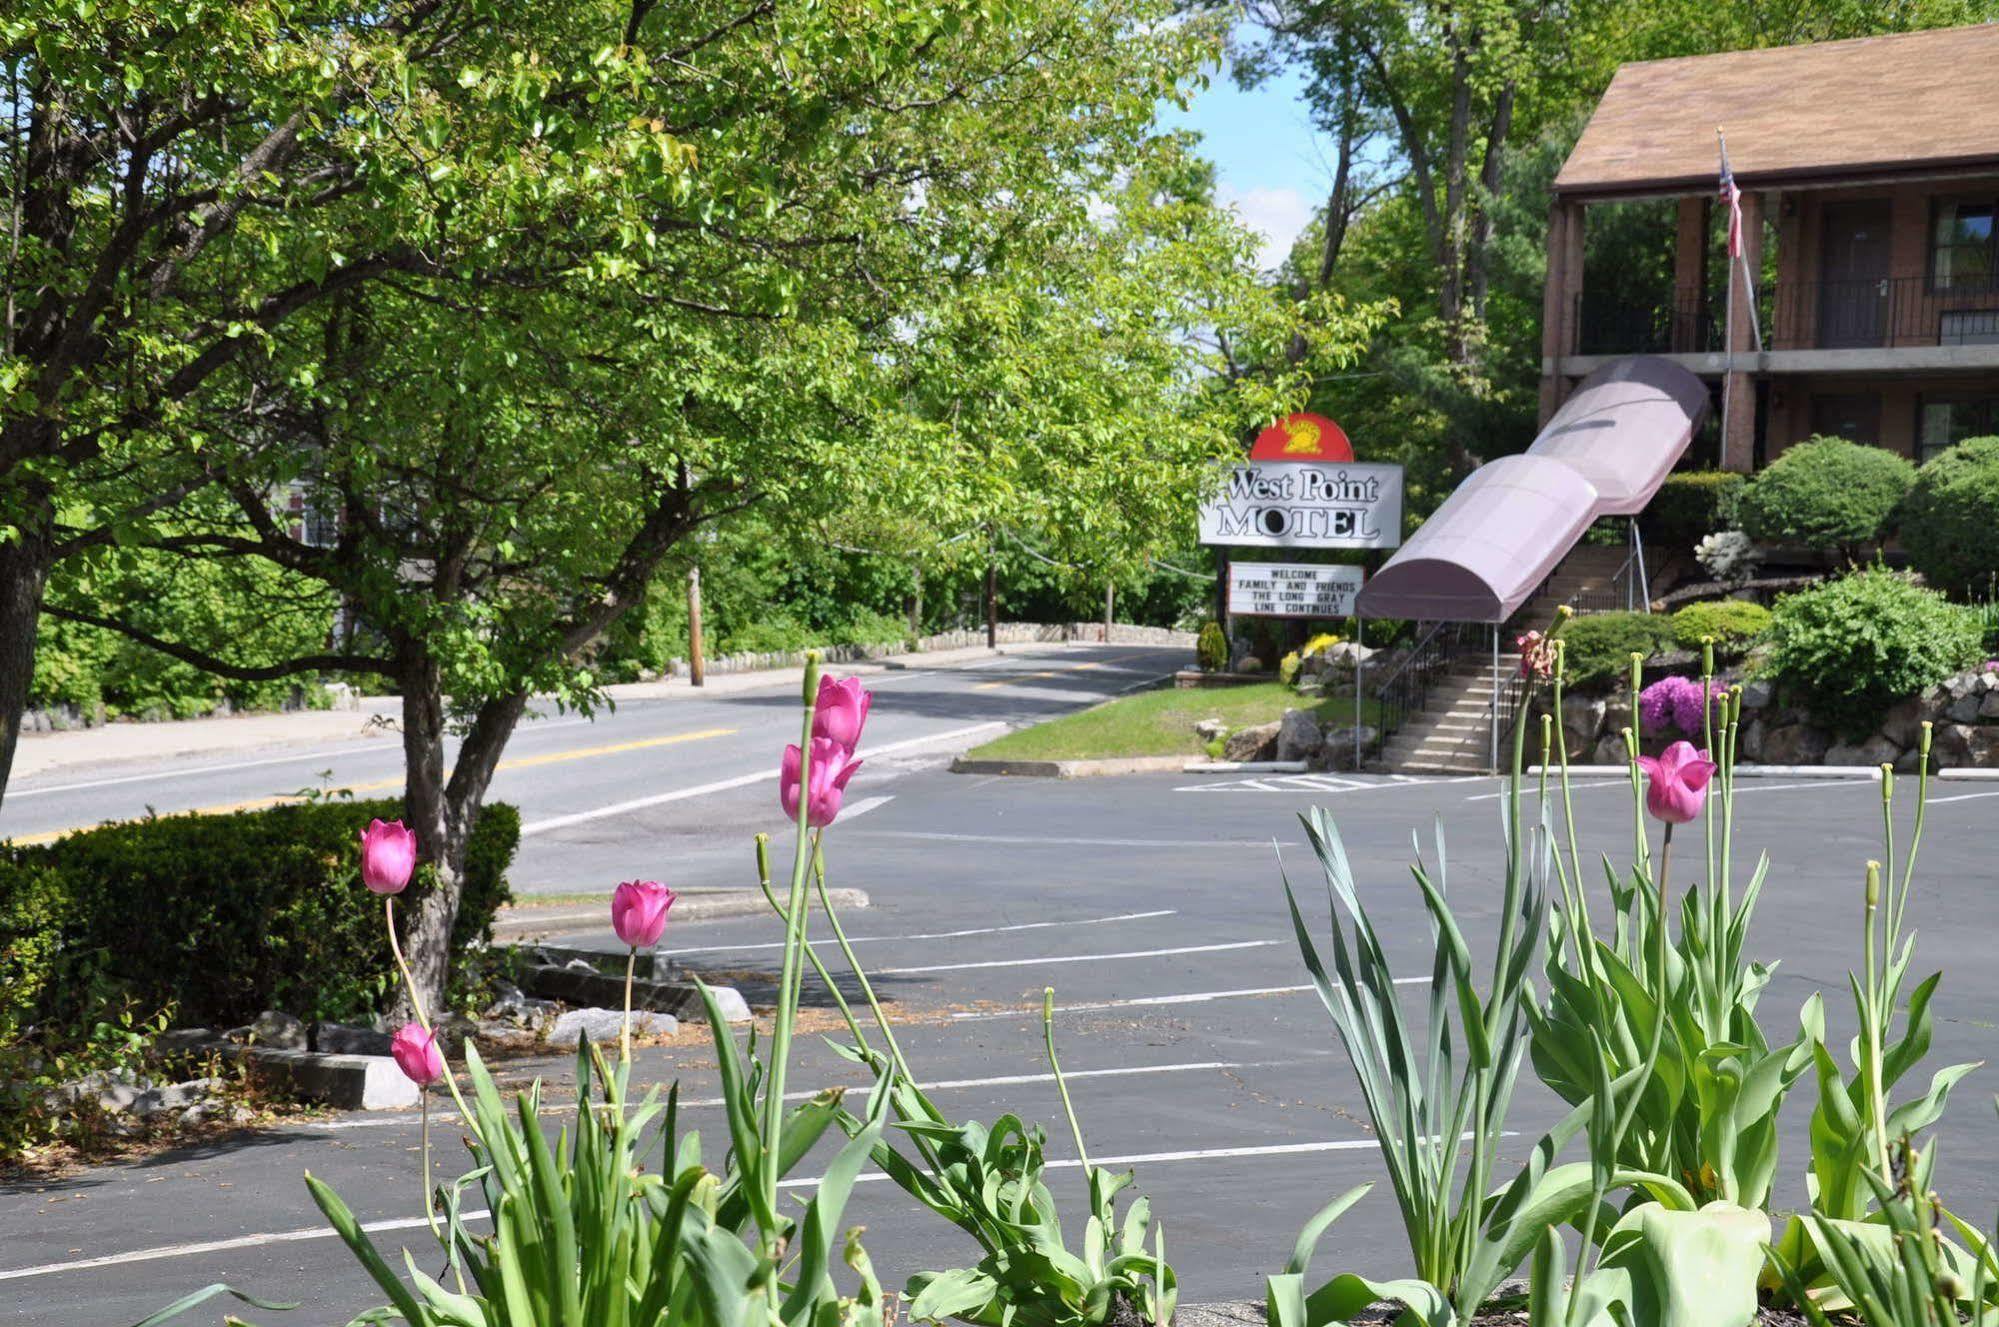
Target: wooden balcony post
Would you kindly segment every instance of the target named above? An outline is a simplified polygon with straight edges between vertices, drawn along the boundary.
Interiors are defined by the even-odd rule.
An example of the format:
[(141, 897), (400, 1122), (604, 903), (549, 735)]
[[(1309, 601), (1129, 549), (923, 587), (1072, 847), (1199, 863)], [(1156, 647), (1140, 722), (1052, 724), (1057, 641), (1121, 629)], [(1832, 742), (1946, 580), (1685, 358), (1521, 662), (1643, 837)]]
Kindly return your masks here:
[(1707, 284), (1709, 200), (1705, 195), (1681, 197), (1677, 202), (1677, 221), (1674, 288), (1670, 347), (1675, 353), (1692, 353), (1704, 348), (1700, 343), (1700, 326), (1704, 312)]
[(1579, 352), (1579, 306), (1582, 288), (1584, 244), (1584, 210), (1580, 203), (1557, 196), (1550, 208), (1547, 243), (1547, 267), (1544, 285), (1543, 329), (1543, 371), (1540, 396), (1540, 423), (1545, 425), (1566, 397), (1566, 383), (1560, 371), (1560, 360)]

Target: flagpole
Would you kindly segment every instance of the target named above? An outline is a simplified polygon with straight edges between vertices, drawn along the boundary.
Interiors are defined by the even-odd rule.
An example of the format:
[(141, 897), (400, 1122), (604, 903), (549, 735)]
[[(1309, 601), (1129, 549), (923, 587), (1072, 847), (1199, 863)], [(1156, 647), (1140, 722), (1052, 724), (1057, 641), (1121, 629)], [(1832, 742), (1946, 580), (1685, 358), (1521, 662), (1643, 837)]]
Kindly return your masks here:
[[(1718, 465), (1725, 469), (1728, 464), (1728, 429), (1730, 421), (1733, 371), (1733, 284), (1735, 277), (1735, 266), (1732, 254), (1728, 254), (1728, 281), (1725, 292), (1724, 370)], [(1725, 138), (1722, 129), (1718, 126), (1716, 132), (1725, 171), (1726, 155)], [(1725, 231), (1732, 222), (1732, 216), (1724, 216)], [(1732, 247), (1725, 237), (1724, 244), (1725, 252)]]

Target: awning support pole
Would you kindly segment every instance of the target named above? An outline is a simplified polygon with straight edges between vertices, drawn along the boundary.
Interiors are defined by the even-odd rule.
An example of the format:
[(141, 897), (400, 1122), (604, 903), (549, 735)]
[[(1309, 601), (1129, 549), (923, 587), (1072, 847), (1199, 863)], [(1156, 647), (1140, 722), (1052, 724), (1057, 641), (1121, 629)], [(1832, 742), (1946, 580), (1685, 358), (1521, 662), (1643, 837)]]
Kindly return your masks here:
[(1354, 656), (1355, 670), (1354, 769), (1357, 773), (1361, 769), (1363, 744), (1361, 730), (1364, 720), (1364, 699), (1362, 643), (1364, 635), (1364, 620), (1356, 613), (1355, 622)]
[(1499, 768), (1499, 710), (1500, 676), (1499, 651), (1500, 624), (1494, 623), (1492, 630), (1492, 695), (1490, 705), (1491, 716), (1490, 729), (1490, 768), (1496, 773)]
[(1634, 515), (1630, 520), (1630, 530), (1637, 571), (1639, 592), (1645, 612), (1650, 612), (1649, 578), (1647, 572), (1641, 534), (1637, 517)]

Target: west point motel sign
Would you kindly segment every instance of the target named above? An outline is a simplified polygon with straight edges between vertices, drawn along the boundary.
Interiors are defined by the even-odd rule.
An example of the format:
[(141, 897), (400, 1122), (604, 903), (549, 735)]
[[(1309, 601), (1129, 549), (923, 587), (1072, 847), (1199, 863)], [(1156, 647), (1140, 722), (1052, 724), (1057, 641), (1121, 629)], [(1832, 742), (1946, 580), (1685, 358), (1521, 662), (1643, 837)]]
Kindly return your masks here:
[(1293, 415), (1281, 420), (1259, 436), (1246, 464), (1234, 467), (1223, 492), (1200, 509), (1199, 540), (1205, 544), (1285, 548), (1394, 548), (1400, 545), (1403, 475), (1400, 465), (1354, 463), (1350, 443), (1336, 424), (1317, 415)]

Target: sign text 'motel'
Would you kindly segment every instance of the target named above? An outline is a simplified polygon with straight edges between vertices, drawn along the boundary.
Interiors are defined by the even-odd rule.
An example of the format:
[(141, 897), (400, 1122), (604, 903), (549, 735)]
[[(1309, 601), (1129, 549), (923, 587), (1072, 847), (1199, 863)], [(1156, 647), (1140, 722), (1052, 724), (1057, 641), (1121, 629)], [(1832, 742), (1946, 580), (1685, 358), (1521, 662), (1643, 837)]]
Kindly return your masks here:
[(1200, 509), (1200, 543), (1293, 548), (1392, 548), (1400, 546), (1403, 474), (1401, 465), (1279, 462), (1253, 462), (1235, 467), (1223, 493)]

